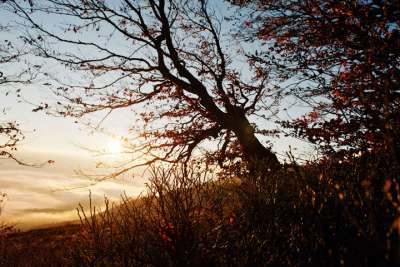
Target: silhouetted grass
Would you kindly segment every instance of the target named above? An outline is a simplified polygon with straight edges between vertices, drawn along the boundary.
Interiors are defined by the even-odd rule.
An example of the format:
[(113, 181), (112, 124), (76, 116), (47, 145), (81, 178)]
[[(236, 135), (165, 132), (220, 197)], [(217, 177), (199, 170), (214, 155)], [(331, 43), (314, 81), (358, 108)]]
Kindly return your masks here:
[(113, 209), (107, 204), (105, 212), (96, 217), (93, 207), (90, 215), (81, 213), (85, 227), (85, 241), (75, 259), (85, 259), (85, 265), (104, 266), (338, 266), (394, 266), (399, 263), (399, 170), (393, 158), (386, 155), (365, 155), (359, 158), (330, 159), (320, 163), (301, 166), (290, 164), (278, 173), (265, 173), (261, 166), (260, 170), (242, 174), (232, 182), (208, 182), (204, 173), (200, 174), (194, 171), (187, 173), (178, 169), (168, 171), (161, 169), (156, 170), (149, 185), (148, 194), (133, 202), (124, 197), (122, 206)]
[(400, 259), (399, 233), (400, 229), (400, 205), (399, 166), (396, 155), (390, 154), (379, 155), (365, 154), (360, 157), (330, 159), (316, 163), (299, 166), (293, 163), (286, 166), (276, 173), (267, 173), (259, 162), (260, 170), (244, 171), (232, 179), (210, 180), (210, 170), (199, 170), (192, 166), (189, 170), (179, 167), (167, 169), (154, 168), (145, 194), (135, 199), (123, 196), (120, 204), (114, 204), (105, 199), (105, 209), (99, 210), (91, 204), (87, 211), (82, 206), (78, 209), (81, 221), (80, 228), (63, 229), (59, 234), (51, 233), (57, 230), (47, 230), (43, 234), (48, 236), (47, 241), (41, 243), (46, 249), (38, 250), (33, 242), (43, 238), (33, 234), (24, 236), (31, 241), (21, 248), (22, 240), (15, 242), (18, 235), (8, 239), (17, 244), (7, 252), (9, 256), (3, 266), (224, 266), (398, 266)]

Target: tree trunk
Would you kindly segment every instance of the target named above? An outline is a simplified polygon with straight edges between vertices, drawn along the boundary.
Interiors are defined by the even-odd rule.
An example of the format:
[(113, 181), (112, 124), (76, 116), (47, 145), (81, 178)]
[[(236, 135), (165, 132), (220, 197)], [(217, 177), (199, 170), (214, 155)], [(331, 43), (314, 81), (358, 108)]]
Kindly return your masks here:
[(235, 134), (239, 141), (244, 155), (246, 159), (251, 165), (256, 164), (264, 168), (265, 167), (272, 171), (280, 169), (281, 165), (276, 156), (273, 152), (269, 149), (262, 145), (255, 135), (254, 128), (243, 114), (237, 114), (237, 113), (229, 119), (230, 127)]

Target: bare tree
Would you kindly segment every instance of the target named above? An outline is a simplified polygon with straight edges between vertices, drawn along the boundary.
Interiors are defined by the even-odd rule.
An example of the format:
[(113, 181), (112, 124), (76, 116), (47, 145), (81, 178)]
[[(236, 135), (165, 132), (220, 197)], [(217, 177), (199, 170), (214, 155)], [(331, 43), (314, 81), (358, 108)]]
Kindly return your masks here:
[[(36, 78), (41, 66), (40, 65), (30, 64), (27, 59), (31, 53), (31, 51), (22, 47), (19, 40), (16, 39), (9, 33), (15, 30), (15, 26), (5, 20), (5, 22), (0, 24), (0, 33), (4, 34), (5, 38), (1, 40), (0, 45), (0, 94), (7, 97), (9, 95), (14, 94), (18, 98), (22, 96), (21, 89), (22, 87), (32, 83)], [(19, 143), (26, 138), (25, 137), (17, 121), (3, 118), (7, 115), (8, 107), (0, 107), (0, 159), (11, 159), (19, 164), (38, 167), (44, 164), (42, 163), (29, 163), (15, 156)], [(3, 11), (7, 6), (4, 2), (0, 2), (0, 10)], [(49, 159), (48, 163), (53, 163), (53, 161)], [(37, 107), (33, 110), (40, 108), (42, 107)]]
[[(11, 121), (0, 121), (0, 135), (1, 139), (0, 144), (0, 158), (10, 158), (22, 164), (14, 155), (17, 145), (24, 137), (16, 122)], [(5, 74), (2, 68), (8, 64), (13, 62), (17, 60), (20, 54), (14, 49), (13, 45), (10, 41), (6, 40), (0, 44), (0, 89), (4, 94), (8, 95), (9, 91), (3, 91), (4, 88), (7, 88), (7, 85), (20, 82), (26, 82), (26, 77), (22, 77), (27, 73), (22, 72), (18, 74), (14, 75), (9, 75)], [(0, 25), (0, 32), (5, 32), (8, 28)], [(1, 112), (3, 116), (6, 111), (4, 108)]]
[[(117, 1), (65, 0), (50, 0), (31, 5), (13, 0), (8, 3), (23, 19), (28, 29), (24, 40), (33, 46), (40, 56), (57, 61), (74, 71), (93, 77), (87, 84), (64, 84), (55, 89), (56, 93), (63, 98), (58, 110), (60, 115), (78, 117), (97, 111), (111, 111), (123, 108), (131, 108), (141, 116), (140, 137), (144, 144), (132, 149), (143, 153), (149, 159), (145, 164), (160, 160), (171, 162), (188, 161), (201, 143), (211, 140), (216, 143), (214, 151), (207, 154), (208, 159), (218, 162), (223, 167), (230, 160), (240, 157), (248, 161), (263, 160), (268, 168), (275, 170), (281, 166), (275, 154), (258, 139), (257, 133), (271, 134), (269, 130), (261, 130), (250, 120), (258, 115), (265, 118), (269, 107), (271, 90), (268, 86), (268, 76), (258, 77), (259, 70), (253, 69), (246, 63), (236, 61), (237, 56), (229, 31), (230, 20), (217, 12), (218, 8), (228, 8), (227, 3), (222, 4), (205, 0), (195, 1), (158, 0), (140, 1), (125, 0)], [(53, 17), (57, 20), (69, 21), (62, 28), (43, 23), (41, 16)], [(116, 174), (124, 172), (139, 164), (131, 162)]]

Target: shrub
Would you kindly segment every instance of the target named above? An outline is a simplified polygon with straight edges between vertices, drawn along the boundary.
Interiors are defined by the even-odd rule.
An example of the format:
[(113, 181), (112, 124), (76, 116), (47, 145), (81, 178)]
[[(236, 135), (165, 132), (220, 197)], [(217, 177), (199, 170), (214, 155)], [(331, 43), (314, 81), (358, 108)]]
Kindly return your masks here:
[(153, 175), (148, 184), (146, 194), (133, 201), (124, 195), (121, 205), (115, 205), (106, 200), (106, 209), (100, 213), (92, 205), (88, 214), (80, 207), (80, 213), (84, 230), (81, 234), (82, 245), (75, 251), (74, 260), (82, 266), (284, 266), (394, 266), (399, 263), (399, 233), (400, 228), (399, 195), (399, 166), (390, 155), (365, 154), (360, 157), (332, 159), (300, 166), (293, 163), (273, 174), (262, 171), (262, 162), (258, 171), (244, 172), (234, 179), (218, 180), (210, 179), (213, 170), (199, 171), (194, 168), (175, 167), (171, 169), (153, 168)]

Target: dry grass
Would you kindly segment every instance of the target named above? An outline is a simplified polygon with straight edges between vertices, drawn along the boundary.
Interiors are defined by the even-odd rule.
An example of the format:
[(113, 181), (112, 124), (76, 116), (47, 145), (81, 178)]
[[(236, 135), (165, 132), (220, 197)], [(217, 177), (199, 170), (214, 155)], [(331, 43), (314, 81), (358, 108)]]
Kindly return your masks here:
[(192, 169), (188, 171), (179, 167), (168, 169), (155, 168), (146, 194), (134, 200), (124, 196), (119, 204), (110, 203), (106, 198), (103, 211), (91, 205), (86, 212), (84, 207), (78, 208), (82, 226), (69, 226), (9, 235), (5, 240), (7, 246), (4, 266), (221, 266), (397, 266), (400, 262), (400, 248), (399, 235), (400, 225), (399, 164), (387, 155), (368, 155), (361, 158), (342, 161), (334, 160), (302, 166), (291, 165), (274, 174), (258, 171), (240, 173), (236, 180), (210, 181), (207, 171)]
[(0, 266), (68, 266), (70, 261), (71, 250), (74, 247), (77, 240), (77, 234), (80, 229), (80, 225), (63, 225), (65, 226), (52, 227), (48, 228), (31, 230), (23, 232), (15, 231), (8, 233), (3, 239), (1, 250), (0, 261)]

